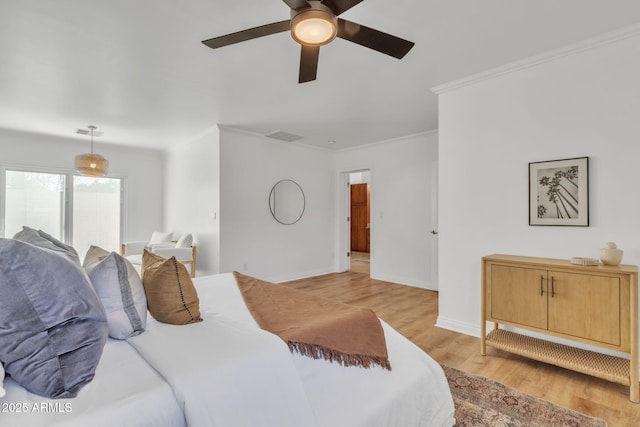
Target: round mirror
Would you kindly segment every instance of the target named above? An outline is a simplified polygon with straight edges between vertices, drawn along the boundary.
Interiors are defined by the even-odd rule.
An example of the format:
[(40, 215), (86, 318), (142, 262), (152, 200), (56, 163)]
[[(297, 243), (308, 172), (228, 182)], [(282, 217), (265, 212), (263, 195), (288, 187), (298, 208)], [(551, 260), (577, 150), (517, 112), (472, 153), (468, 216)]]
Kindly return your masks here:
[(293, 180), (286, 179), (277, 182), (271, 190), (269, 198), (269, 205), (271, 213), (275, 220), (282, 224), (287, 225), (294, 224), (299, 221), (303, 214), (305, 209), (305, 197), (302, 188)]

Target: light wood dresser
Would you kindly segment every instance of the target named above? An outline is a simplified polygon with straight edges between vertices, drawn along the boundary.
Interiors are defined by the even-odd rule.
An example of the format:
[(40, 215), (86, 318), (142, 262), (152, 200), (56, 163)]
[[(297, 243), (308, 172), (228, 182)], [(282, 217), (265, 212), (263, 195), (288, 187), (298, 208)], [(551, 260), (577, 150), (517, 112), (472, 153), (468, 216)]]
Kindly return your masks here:
[[(490, 255), (482, 258), (481, 354), (486, 355), (486, 345), (544, 362), (570, 369), (630, 387), (630, 401), (640, 402), (638, 370), (638, 266), (627, 265), (611, 266), (585, 266), (573, 265), (567, 260), (527, 257), (507, 255)], [(602, 348), (615, 350), (628, 354), (629, 358), (609, 355), (533, 337), (499, 327), (504, 325), (570, 340)], [(493, 329), (487, 334), (487, 321), (493, 322)]]

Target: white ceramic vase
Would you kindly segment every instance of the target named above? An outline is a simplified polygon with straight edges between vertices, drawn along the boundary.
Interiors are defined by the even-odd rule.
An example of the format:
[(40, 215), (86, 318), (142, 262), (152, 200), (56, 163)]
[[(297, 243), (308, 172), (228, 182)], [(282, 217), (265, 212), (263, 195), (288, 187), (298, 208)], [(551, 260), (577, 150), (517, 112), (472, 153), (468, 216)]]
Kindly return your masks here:
[(612, 242), (607, 242), (604, 247), (600, 249), (599, 254), (601, 260), (603, 264), (608, 265), (619, 265), (622, 259), (623, 255), (623, 251), (620, 249), (618, 249), (616, 244)]

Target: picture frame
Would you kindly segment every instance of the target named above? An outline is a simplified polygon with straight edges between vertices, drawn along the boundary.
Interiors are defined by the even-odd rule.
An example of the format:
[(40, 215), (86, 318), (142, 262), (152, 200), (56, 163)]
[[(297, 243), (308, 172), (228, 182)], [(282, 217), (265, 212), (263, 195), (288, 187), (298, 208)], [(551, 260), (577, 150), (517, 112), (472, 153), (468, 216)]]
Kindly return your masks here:
[(589, 157), (583, 157), (529, 163), (529, 225), (534, 226), (542, 225), (553, 226), (589, 226)]

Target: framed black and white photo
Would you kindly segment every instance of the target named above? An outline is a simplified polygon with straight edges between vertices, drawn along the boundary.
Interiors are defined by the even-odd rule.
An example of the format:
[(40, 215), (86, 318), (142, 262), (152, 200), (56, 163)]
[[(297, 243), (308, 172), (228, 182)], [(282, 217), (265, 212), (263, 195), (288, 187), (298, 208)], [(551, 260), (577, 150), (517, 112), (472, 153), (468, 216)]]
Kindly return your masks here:
[(588, 173), (588, 157), (576, 158), (529, 163), (529, 225), (589, 226)]

